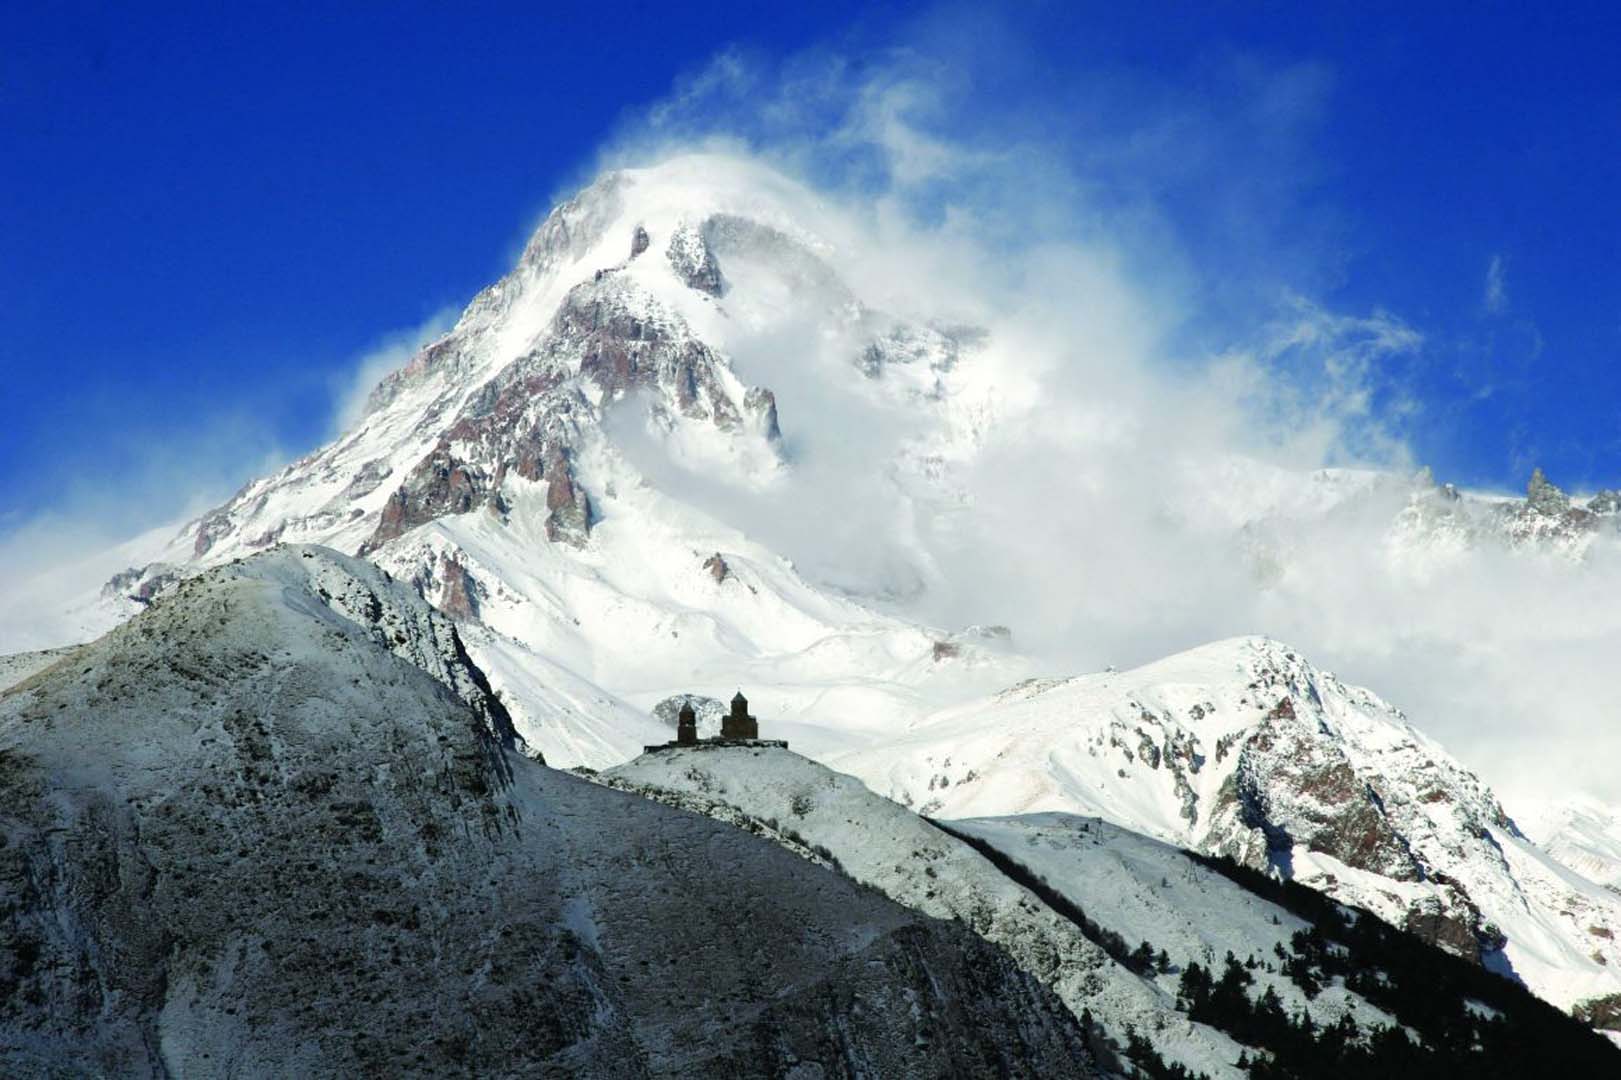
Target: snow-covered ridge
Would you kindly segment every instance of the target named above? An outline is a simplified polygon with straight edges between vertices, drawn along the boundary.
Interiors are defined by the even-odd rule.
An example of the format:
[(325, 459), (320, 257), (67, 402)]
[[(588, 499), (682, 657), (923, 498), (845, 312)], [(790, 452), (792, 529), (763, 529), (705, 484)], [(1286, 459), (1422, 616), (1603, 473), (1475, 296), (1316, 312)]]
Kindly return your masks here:
[(0, 695), (0, 963), (9, 993), (0, 1014), (0, 1074), (37, 1075), (558, 1075), (621, 1078), (929, 1073), (1096, 1076), (1081, 1028), (1049, 993), (966, 929), (919, 916), (785, 851), (725, 826), (567, 776), (517, 755), (455, 691), (454, 630), (417, 596), (364, 563), (315, 549), (282, 549), (190, 578), (130, 622)]
[(1243, 638), (1206, 646), (1135, 670), (1027, 684), (971, 704), (941, 711), (886, 746), (830, 759), (880, 791), (931, 816), (960, 817), (1060, 811), (1098, 816), (1166, 841), (1270, 869), (1368, 909), (1442, 946), (1523, 979), (1533, 990), (1564, 1006), (1621, 990), (1620, 898), (1571, 872), (1527, 840), (1485, 786), (1378, 697), (1316, 669), (1288, 647), (1265, 639)]
[(847, 874), (907, 906), (939, 918), (960, 920), (982, 937), (1007, 949), (1019, 966), (1052, 988), (1077, 1016), (1088, 1008), (1122, 1044), (1127, 1026), (1164, 1033), (1159, 1041), (1162, 1051), (1216, 1077), (1240, 1075), (1222, 1065), (1237, 1059), (1238, 1047), (1218, 1032), (1185, 1022), (1164, 990), (1125, 970), (1078, 930), (1000, 873), (976, 852), (904, 808), (875, 795), (854, 778), (836, 773), (785, 749), (699, 749), (652, 752), (602, 775), (602, 782), (659, 798), (681, 797), (675, 804), (714, 814), (714, 804), (735, 808), (816, 852), (827, 852)]
[[(819, 863), (828, 863), (910, 908), (960, 922), (1006, 949), (1023, 970), (1050, 986), (1077, 1016), (1093, 1018), (1118, 1052), (1143, 1039), (1162, 1060), (1213, 1078), (1248, 1075), (1240, 1062), (1268, 1044), (1211, 1014), (1195, 1021), (1187, 991), (1196, 966), (1215, 973), (1239, 964), (1250, 1000), (1290, 1016), (1309, 1015), (1314, 1031), (1345, 1030), (1353, 1041), (1405, 1023), (1415, 1005), (1428, 1017), (1449, 1011), (1504, 1019), (1504, 1012), (1439, 986), (1424, 947), (1406, 938), (1348, 965), (1347, 975), (1309, 975), (1302, 938), (1322, 932), (1321, 918), (1269, 899), (1186, 852), (1092, 818), (1053, 814), (930, 822), (874, 794), (853, 777), (831, 771), (783, 748), (707, 746), (656, 750), (597, 777), (598, 782), (743, 826)], [(1524, 991), (1476, 985), (1471, 988), (1513, 1011), (1531, 1005)], [(1571, 1038), (1571, 1028), (1554, 1026), (1525, 1046), (1532, 1055)], [(1616, 1060), (1596, 1038), (1579, 1050), (1582, 1065)], [(1393, 975), (1379, 965), (1395, 961), (1402, 989), (1390, 994)], [(1470, 978), (1489, 985), (1495, 978), (1477, 971)]]

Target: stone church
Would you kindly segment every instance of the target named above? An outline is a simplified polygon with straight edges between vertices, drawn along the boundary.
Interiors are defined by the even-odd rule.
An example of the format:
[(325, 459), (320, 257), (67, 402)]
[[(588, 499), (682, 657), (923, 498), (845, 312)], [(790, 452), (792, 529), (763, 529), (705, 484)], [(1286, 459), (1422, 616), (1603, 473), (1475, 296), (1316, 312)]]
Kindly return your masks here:
[(677, 718), (677, 735), (675, 742), (645, 747), (647, 752), (683, 747), (701, 747), (743, 744), (786, 748), (787, 742), (778, 740), (760, 740), (759, 735), (758, 719), (749, 713), (747, 700), (740, 691), (731, 699), (730, 712), (723, 718), (719, 737), (702, 741), (698, 735), (696, 711), (689, 700), (683, 703)]

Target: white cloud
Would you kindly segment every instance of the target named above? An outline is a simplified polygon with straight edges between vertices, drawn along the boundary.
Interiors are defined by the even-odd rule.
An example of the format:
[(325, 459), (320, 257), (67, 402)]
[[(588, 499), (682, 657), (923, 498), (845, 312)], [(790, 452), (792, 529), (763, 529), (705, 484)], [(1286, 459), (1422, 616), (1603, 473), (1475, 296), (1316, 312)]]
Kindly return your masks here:
[[(949, 498), (898, 478), (893, 466), (929, 434), (915, 404), (887, 400), (849, 367), (848, 343), (814, 331), (829, 298), (803, 294), (767, 335), (733, 348), (741, 373), (776, 390), (794, 461), (790, 483), (761, 490), (683, 472), (648, 449), (636, 456), (657, 480), (780, 549), (806, 573), (945, 627), (1001, 621), (1053, 671), (1133, 664), (1225, 635), (1270, 633), (1406, 708), (1416, 724), (1513, 797), (1576, 784), (1621, 799), (1621, 784), (1603, 763), (1621, 759), (1621, 733), (1594, 722), (1621, 639), (1621, 616), (1594, 598), (1621, 592), (1621, 558), (1607, 550), (1579, 563), (1480, 546), (1415, 550), (1397, 529), (1416, 465), (1404, 434), (1425, 417), (1407, 375), (1425, 354), (1424, 334), (1394, 311), (1336, 312), (1301, 290), (1271, 291), (1279, 265), (1314, 281), (1308, 250), (1294, 245), (1274, 261), (1266, 244), (1224, 255), (1187, 246), (1153, 200), (1121, 204), (1086, 171), (1094, 155), (1058, 154), (1028, 140), (952, 130), (960, 87), (928, 80), (927, 66), (904, 54), (887, 67), (827, 56), (801, 61), (789, 79), (756, 69), (701, 83), (748, 86), (746, 104), (714, 96), (660, 109), (649, 129), (622, 132), (606, 160), (641, 163), (683, 150), (716, 148), (782, 169), (809, 182), (805, 203), (835, 224), (837, 269), (864, 295), (915, 318), (980, 322), (993, 342), (976, 362), (985, 384), (963, 390), (958, 424), (974, 422), (970, 401), (986, 408), (972, 454), (943, 453)], [(1247, 69), (1255, 102), (1208, 101), (1211, 115), (1318, 107), (1325, 79)], [(1287, 236), (1288, 181), (1271, 175), (1268, 205), (1220, 199), (1229, 232)], [(1297, 114), (1266, 136), (1277, 152), (1249, 166), (1270, 172), (1282, 160), (1312, 173)], [(1237, 154), (1207, 145), (1199, 168), (1219, 168), (1211, 187), (1246, 185)], [(1201, 126), (1195, 107), (1178, 100), (1174, 126), (1219, 138), (1220, 119)], [(1324, 465), (1382, 469), (1383, 484), (1357, 472), (1310, 475)], [(1151, 172), (1168, 165), (1170, 149), (1128, 159)], [(1504, 303), (1501, 257), (1487, 275)], [(1109, 141), (1104, 168), (1119, 168), (1119, 144)]]
[(1486, 312), (1493, 315), (1501, 313), (1507, 305), (1506, 278), (1506, 260), (1502, 255), (1494, 253), (1488, 261), (1483, 292), (1482, 303)]

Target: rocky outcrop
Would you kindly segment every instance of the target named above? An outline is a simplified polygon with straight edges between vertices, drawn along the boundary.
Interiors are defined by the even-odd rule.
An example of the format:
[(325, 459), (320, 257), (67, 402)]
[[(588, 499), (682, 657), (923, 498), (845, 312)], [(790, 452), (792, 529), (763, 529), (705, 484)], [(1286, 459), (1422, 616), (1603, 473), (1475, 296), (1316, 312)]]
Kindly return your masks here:
[(761, 387), (753, 387), (746, 392), (744, 400), (744, 414), (749, 420), (754, 432), (772, 443), (780, 443), (781, 437), (776, 398), (771, 390)]
[(456, 458), (444, 442), (423, 459), (385, 505), (375, 531), (358, 553), (365, 556), (413, 528), (444, 515), (466, 513), (483, 505), (491, 491), (487, 475), (480, 469)]
[(703, 562), (702, 567), (709, 575), (716, 584), (722, 584), (733, 576), (729, 565), (721, 554), (717, 552), (709, 557)]
[(1613, 489), (1602, 489), (1589, 500), (1586, 508), (1591, 512), (1598, 515), (1615, 515), (1621, 512), (1621, 493)]
[(1528, 484), (1527, 490), (1526, 507), (1537, 514), (1548, 515), (1560, 515), (1571, 507), (1571, 500), (1563, 491), (1548, 481), (1540, 468), (1535, 468)]
[[(1404, 840), (1388, 820), (1377, 792), (1360, 776), (1341, 748), (1302, 727), (1289, 697), (1283, 697), (1252, 732), (1240, 751), (1229, 797), (1236, 801), (1239, 821), (1265, 834), (1271, 860), (1286, 859), (1297, 843), (1351, 865), (1400, 881), (1417, 881), (1424, 875)], [(1220, 816), (1227, 808), (1218, 802), (1215, 812)]]
[(670, 264), (679, 279), (689, 287), (714, 297), (720, 297), (725, 292), (725, 283), (718, 263), (701, 229), (684, 222), (673, 231), (666, 253)]
[(548, 454), (546, 469), (547, 490), (546, 495), (546, 533), (551, 541), (583, 546), (587, 539), (592, 521), (592, 510), (589, 495), (575, 482), (569, 452), (561, 447), (553, 446)]
[(1536, 468), (1528, 484), (1526, 499), (1520, 503), (1507, 505), (1501, 512), (1501, 531), (1512, 545), (1555, 547), (1579, 552), (1597, 530), (1604, 520), (1591, 504), (1595, 501), (1607, 506), (1607, 501), (1594, 500), (1585, 506), (1574, 505), (1569, 495), (1549, 481), (1541, 469)]
[(193, 557), (200, 558), (209, 552), (218, 541), (232, 531), (233, 525), (227, 508), (220, 508), (203, 516), (198, 523), (193, 548)]
[(101, 641), (0, 696), (0, 1074), (11, 1075), (560, 1075), (594, 1077), (905, 1075), (1093, 1076), (1081, 1028), (1052, 995), (964, 928), (915, 915), (824, 869), (728, 826), (560, 775), (517, 754), (431, 667), (465, 664), (440, 652), (456, 633), (446, 618), (372, 567), (316, 549), (282, 549), (200, 575)]
[(1575, 1018), (1599, 1030), (1621, 1032), (1621, 994), (1589, 999), (1577, 1004), (1572, 1011)]
[(102, 598), (123, 597), (143, 605), (151, 603), (157, 596), (180, 580), (182, 575), (180, 569), (167, 563), (157, 562), (141, 567), (130, 567), (113, 575), (101, 588)]
[(452, 619), (462, 621), (477, 621), (479, 617), (479, 605), (478, 601), (479, 585), (459, 560), (447, 552), (441, 552), (438, 570), (440, 582), (437, 607)]

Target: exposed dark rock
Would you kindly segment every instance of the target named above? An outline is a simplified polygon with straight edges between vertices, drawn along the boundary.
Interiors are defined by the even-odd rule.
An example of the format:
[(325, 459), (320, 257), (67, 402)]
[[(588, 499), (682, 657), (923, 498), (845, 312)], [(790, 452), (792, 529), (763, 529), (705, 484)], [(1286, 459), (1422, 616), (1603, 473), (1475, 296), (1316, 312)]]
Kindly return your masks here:
[(955, 643), (943, 640), (937, 640), (933, 642), (931, 653), (932, 659), (936, 662), (957, 658), (961, 655), (961, 647)]
[(744, 412), (750, 419), (756, 431), (768, 440), (774, 443), (781, 440), (776, 399), (772, 391), (762, 387), (753, 387), (746, 392), (744, 400)]
[(548, 539), (554, 542), (563, 542), (582, 547), (587, 539), (592, 521), (592, 509), (589, 495), (575, 481), (569, 452), (560, 446), (555, 445), (550, 448), (546, 462), (547, 508), (546, 528)]
[(124, 594), (139, 582), (145, 571), (146, 567), (129, 567), (112, 575), (102, 586), (101, 594), (104, 598)]
[(1570, 508), (1570, 498), (1560, 489), (1548, 481), (1540, 468), (1535, 468), (1528, 484), (1527, 493), (1527, 503), (1530, 508), (1538, 513), (1546, 515), (1559, 515)]
[(725, 292), (725, 283), (718, 263), (701, 230), (688, 224), (682, 224), (673, 233), (667, 251), (667, 258), (679, 278), (690, 287), (714, 297), (720, 297)]
[(179, 572), (168, 563), (158, 562), (140, 568), (132, 567), (114, 574), (102, 587), (101, 596), (109, 598), (121, 595), (142, 604), (148, 604), (163, 591), (181, 579)]
[(1478, 962), (1481, 954), (1480, 945), (1472, 926), (1466, 922), (1441, 911), (1437, 902), (1418, 903), (1408, 912), (1402, 928), (1425, 942), (1458, 956)]
[(1573, 1016), (1578, 1020), (1600, 1030), (1621, 1031), (1621, 993), (1586, 1000), (1577, 1004), (1573, 1010)]
[(173, 570), (163, 569), (151, 574), (129, 595), (131, 599), (144, 604), (149, 604), (165, 590), (180, 580), (180, 575)]
[[(1338, 745), (1314, 739), (1310, 732), (1301, 730), (1291, 698), (1283, 697), (1256, 728), (1239, 751), (1239, 763), (1223, 793), (1230, 805), (1236, 800), (1242, 821), (1265, 834), (1269, 850), (1286, 854), (1297, 842), (1353, 866), (1401, 881), (1420, 881), (1425, 875), (1404, 840), (1386, 818), (1379, 796), (1358, 776)], [(1218, 814), (1224, 809), (1218, 796)]]
[(638, 224), (633, 232), (630, 254), (630, 258), (634, 259), (645, 252), (650, 247), (650, 238), (645, 228)]
[(490, 486), (484, 472), (455, 458), (446, 443), (441, 443), (415, 467), (405, 483), (388, 499), (374, 534), (362, 546), (359, 553), (365, 555), (420, 525), (445, 515), (466, 513), (482, 505), (489, 494)]
[(717, 584), (722, 584), (729, 578), (733, 576), (730, 567), (722, 555), (717, 552), (704, 561), (703, 567)]
[(463, 621), (477, 621), (479, 617), (478, 593), (479, 585), (462, 563), (447, 552), (441, 552), (438, 570), (440, 581), (438, 608), (452, 618)]
[[(708, 347), (688, 335), (672, 333), (672, 325), (647, 318), (629, 305), (618, 285), (589, 282), (570, 290), (553, 321), (554, 336), (551, 355), (577, 355), (579, 372), (613, 399), (642, 387), (665, 389), (681, 414), (694, 419), (710, 419), (722, 430), (736, 430), (741, 420), (740, 410), (720, 380), (721, 361)], [(774, 399), (768, 399), (771, 425), (775, 423)]]
[(193, 549), (193, 556), (199, 558), (206, 554), (217, 542), (234, 529), (228, 511), (230, 504), (205, 514), (199, 522)]

